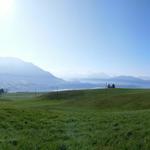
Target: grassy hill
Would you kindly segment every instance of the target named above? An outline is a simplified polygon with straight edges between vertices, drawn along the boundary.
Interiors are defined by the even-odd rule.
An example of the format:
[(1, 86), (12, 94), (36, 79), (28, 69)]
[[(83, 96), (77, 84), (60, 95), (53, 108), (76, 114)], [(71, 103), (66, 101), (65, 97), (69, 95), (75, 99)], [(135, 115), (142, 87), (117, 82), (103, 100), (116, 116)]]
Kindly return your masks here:
[(111, 150), (150, 150), (150, 90), (140, 90), (118, 89), (108, 89), (106, 90), (92, 90), (70, 91), (47, 93), (38, 93), (40, 94), (32, 93), (23, 93), (9, 94), (1, 97), (0, 104), (0, 149), (13, 150), (13, 149), (24, 150), (28, 149), (39, 150)]
[(104, 110), (136, 110), (149, 109), (150, 107), (150, 90), (143, 90), (135, 89), (137, 90), (121, 89), (106, 89), (104, 90), (88, 90), (72, 91), (56, 92), (52, 93), (48, 93), (44, 95), (41, 96), (41, 99), (44, 100), (54, 100), (62, 102), (63, 101), (64, 102), (64, 106), (75, 107), (77, 107), (81, 108), (81, 107), (93, 109)]

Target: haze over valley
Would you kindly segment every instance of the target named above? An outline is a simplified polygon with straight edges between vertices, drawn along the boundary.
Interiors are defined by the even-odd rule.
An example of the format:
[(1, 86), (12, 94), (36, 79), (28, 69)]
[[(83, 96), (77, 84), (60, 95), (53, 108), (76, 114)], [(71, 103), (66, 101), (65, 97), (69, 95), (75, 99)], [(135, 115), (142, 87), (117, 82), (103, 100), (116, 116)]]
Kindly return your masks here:
[(32, 63), (26, 62), (20, 59), (11, 57), (1, 57), (0, 60), (0, 88), (8, 89), (9, 92), (44, 92), (56, 90), (66, 90), (94, 88), (106, 88), (106, 83), (115, 83), (118, 88), (150, 88), (150, 80), (144, 80), (136, 77), (130, 76), (118, 76), (112, 77), (103, 73), (98, 74), (94, 75), (88, 75), (80, 78), (78, 77), (71, 80), (67, 80), (60, 78), (57, 77), (53, 74), (47, 71), (46, 71)]

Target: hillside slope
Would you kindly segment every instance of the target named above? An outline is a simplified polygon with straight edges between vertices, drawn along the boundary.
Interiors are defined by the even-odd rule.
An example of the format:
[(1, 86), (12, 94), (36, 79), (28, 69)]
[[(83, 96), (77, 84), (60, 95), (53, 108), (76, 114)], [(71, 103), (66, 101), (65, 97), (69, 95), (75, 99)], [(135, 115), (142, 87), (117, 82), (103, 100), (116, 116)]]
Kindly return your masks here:
[(150, 148), (150, 90), (138, 90), (118, 89), (110, 90), (95, 90), (73, 91), (59, 92), (44, 94), (40, 96), (35, 93), (10, 93), (0, 98), (0, 149), (5, 149), (9, 150), (16, 149), (37, 149), (41, 150), (45, 149), (56, 150), (149, 150)]
[(59, 88), (60, 89), (82, 89), (82, 88), (86, 89), (93, 88), (101, 85), (99, 84), (84, 83), (76, 82), (68, 82), (61, 79), (48, 72), (33, 64), (28, 62), (23, 61), (17, 58), (7, 57), (6, 58), (0, 57), (0, 88), (5, 88), (9, 90), (11, 92), (40, 92), (42, 91), (43, 92), (55, 90)]
[(41, 90), (45, 91), (50, 89), (53, 88), (59, 84), (64, 83), (64, 81), (56, 77), (50, 73), (46, 71), (43, 70), (37, 66), (31, 63), (25, 62), (17, 58), (13, 58), (9, 57), (3, 58), (1, 56), (0, 61), (0, 87), (2, 88), (6, 88), (10, 91), (12, 92), (13, 91), (37, 91)]
[(73, 91), (55, 92), (49, 93), (44, 95), (40, 97), (40, 99), (45, 100), (59, 100), (64, 101), (64, 104), (63, 105), (71, 107), (98, 108), (96, 109), (109, 110), (113, 109), (122, 110), (135, 110), (150, 109), (150, 90), (132, 89), (104, 89), (106, 90), (100, 89), (102, 90), (85, 90)]

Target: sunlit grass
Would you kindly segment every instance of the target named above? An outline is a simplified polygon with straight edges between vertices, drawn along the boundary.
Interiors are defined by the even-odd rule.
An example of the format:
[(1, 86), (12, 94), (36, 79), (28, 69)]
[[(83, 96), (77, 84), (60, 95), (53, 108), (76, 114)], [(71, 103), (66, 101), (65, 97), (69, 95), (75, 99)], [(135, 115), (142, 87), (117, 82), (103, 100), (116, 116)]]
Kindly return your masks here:
[[(0, 101), (0, 149), (19, 149), (24, 150), (28, 149), (55, 150), (123, 150), (150, 150), (150, 100), (150, 90), (124, 90), (118, 89), (116, 90), (96, 90), (82, 91), (60, 92), (58, 96), (56, 93), (46, 94), (42, 96), (34, 97), (36, 96), (25, 93), (20, 95), (20, 99), (15, 100), (15, 97), (19, 97), (19, 94), (12, 94), (11, 100), (4, 101)], [(11, 95), (7, 95), (8, 98)]]

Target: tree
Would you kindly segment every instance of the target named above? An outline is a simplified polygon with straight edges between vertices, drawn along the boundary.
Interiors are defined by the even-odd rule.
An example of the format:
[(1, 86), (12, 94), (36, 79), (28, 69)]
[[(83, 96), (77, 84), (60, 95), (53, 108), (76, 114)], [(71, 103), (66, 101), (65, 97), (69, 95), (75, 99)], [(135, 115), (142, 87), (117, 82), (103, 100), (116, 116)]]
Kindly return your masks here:
[(108, 88), (111, 88), (111, 86), (112, 85), (108, 84)]
[(115, 88), (115, 84), (112, 84), (112, 88)]
[(5, 92), (6, 91), (2, 88), (1, 90), (0, 88), (0, 95), (4, 94)]

